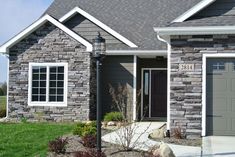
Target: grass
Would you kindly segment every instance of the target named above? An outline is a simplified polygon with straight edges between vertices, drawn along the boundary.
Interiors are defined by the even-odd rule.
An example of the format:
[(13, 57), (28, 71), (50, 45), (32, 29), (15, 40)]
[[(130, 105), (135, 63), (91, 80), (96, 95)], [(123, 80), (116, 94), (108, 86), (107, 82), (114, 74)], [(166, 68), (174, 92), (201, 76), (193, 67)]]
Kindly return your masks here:
[(70, 124), (65, 124), (43, 123), (22, 123), (16, 124), (5, 123), (1, 124), (0, 125), (0, 157), (33, 157), (37, 156), (38, 157), (42, 157), (46, 156), (48, 149), (48, 142), (60, 136), (71, 133), (72, 129), (73, 129), (74, 125)]
[(6, 96), (0, 96), (0, 109), (5, 109), (6, 107)]

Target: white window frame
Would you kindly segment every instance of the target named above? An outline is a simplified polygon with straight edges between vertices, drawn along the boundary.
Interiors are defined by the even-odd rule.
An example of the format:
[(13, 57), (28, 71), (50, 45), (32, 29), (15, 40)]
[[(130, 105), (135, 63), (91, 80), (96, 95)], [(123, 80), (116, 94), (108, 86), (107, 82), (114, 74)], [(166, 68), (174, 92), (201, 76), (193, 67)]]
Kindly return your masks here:
[[(31, 106), (50, 106), (55, 107), (53, 106), (59, 107), (63, 107), (67, 106), (67, 95), (68, 77), (68, 63), (29, 63), (28, 81), (28, 105)], [(52, 66), (63, 66), (64, 68), (64, 97), (63, 102), (49, 102), (49, 67), (51, 67)], [(46, 85), (46, 101), (44, 102), (32, 102), (32, 67), (35, 66), (43, 66), (47, 67), (47, 78)]]

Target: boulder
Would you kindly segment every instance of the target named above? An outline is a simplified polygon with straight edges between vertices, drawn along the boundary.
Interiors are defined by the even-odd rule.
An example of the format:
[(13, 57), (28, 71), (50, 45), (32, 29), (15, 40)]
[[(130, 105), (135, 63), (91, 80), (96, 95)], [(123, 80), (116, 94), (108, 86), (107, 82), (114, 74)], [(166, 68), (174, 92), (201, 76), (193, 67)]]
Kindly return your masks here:
[(162, 129), (158, 129), (152, 132), (150, 135), (151, 138), (155, 139), (158, 138), (156, 139), (160, 139), (164, 138), (165, 133), (164, 135), (164, 129), (160, 128)]
[(121, 122), (119, 122), (116, 124), (118, 128), (122, 127), (123, 125), (123, 123)]
[(107, 126), (116, 126), (116, 123), (113, 121), (109, 121), (107, 124)]
[(156, 148), (155, 151), (153, 147), (151, 151), (154, 156), (169, 157), (175, 157), (175, 156), (172, 150), (168, 145), (163, 142), (161, 142), (159, 146), (154, 148)]
[(87, 125), (89, 125), (93, 122), (91, 121), (86, 121), (85, 124)]
[(102, 128), (106, 128), (107, 126), (107, 122), (102, 122)]

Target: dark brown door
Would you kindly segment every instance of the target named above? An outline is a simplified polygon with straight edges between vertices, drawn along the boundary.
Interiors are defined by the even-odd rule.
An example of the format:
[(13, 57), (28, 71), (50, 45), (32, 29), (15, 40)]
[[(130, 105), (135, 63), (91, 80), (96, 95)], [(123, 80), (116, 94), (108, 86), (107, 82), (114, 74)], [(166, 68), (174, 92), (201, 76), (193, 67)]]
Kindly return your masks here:
[(167, 71), (165, 70), (144, 70), (143, 73), (143, 85), (142, 100), (143, 104), (142, 109), (142, 116), (146, 119), (153, 118), (151, 119), (159, 118), (163, 118), (167, 117)]
[(153, 70), (151, 73), (151, 117), (166, 117), (167, 115), (167, 72), (164, 70)]

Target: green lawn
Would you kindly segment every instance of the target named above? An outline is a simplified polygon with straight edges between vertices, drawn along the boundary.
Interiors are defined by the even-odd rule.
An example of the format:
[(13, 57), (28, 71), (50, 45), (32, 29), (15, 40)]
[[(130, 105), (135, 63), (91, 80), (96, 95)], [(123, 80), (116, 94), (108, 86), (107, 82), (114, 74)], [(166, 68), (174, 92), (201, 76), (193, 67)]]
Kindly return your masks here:
[(72, 132), (73, 126), (72, 124), (64, 124), (44, 123), (24, 123), (20, 124), (0, 124), (0, 157), (29, 157), (27, 156), (33, 157), (37, 156), (38, 157), (42, 157), (46, 156), (49, 141), (55, 139), (55, 138)]
[(6, 96), (0, 96), (0, 109), (5, 109), (6, 107)]

